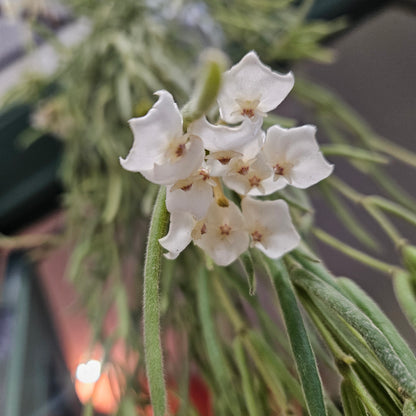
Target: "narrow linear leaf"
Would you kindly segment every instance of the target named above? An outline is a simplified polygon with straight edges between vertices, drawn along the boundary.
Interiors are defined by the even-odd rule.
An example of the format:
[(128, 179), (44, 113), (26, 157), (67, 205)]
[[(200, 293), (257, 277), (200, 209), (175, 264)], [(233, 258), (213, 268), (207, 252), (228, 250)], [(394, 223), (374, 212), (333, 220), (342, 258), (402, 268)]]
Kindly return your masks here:
[(356, 394), (349, 380), (343, 380), (341, 384), (341, 396), (343, 408), (345, 416), (368, 416), (364, 406), (359, 398)]
[[(334, 355), (339, 354), (339, 347), (342, 352), (339, 358), (348, 360), (348, 356), (361, 363), (385, 385), (396, 386), (395, 380), (391, 375), (380, 363), (372, 351), (367, 345), (360, 334), (343, 320), (339, 315), (334, 313), (323, 301), (312, 297), (305, 291), (301, 288), (297, 287), (297, 289), (303, 305), (327, 344), (330, 348)], [(334, 341), (337, 345), (331, 345)]]
[(384, 335), (362, 311), (344, 296), (332, 287), (326, 284), (310, 273), (301, 269), (294, 269), (291, 274), (293, 281), (307, 292), (324, 302), (331, 309), (338, 314), (349, 324), (357, 330), (371, 348), (382, 364), (396, 380), (399, 386), (412, 398), (416, 398), (416, 381), (414, 377), (400, 359), (387, 339)]
[(320, 186), (324, 196), (333, 208), (340, 221), (347, 231), (368, 248), (378, 251), (380, 247), (377, 241), (360, 221), (356, 217), (345, 203), (341, 201), (337, 195), (329, 189), (327, 184), (323, 183)]
[(391, 322), (374, 301), (360, 288), (350, 279), (342, 278), (336, 280), (343, 290), (343, 293), (368, 316), (386, 337), (390, 342), (393, 347), (400, 358), (412, 374), (416, 374), (416, 359), (412, 351)]
[(394, 290), (398, 301), (403, 312), (411, 325), (416, 329), (416, 294), (412, 280), (410, 275), (405, 272), (395, 274), (393, 281)]
[(273, 284), (277, 291), (292, 349), (308, 410), (311, 416), (322, 416), (327, 414), (324, 402), (322, 386), (315, 359), (295, 295), (288, 273), (281, 262), (276, 262), (265, 257), (266, 267)]
[(108, 224), (113, 221), (118, 211), (120, 205), (122, 193), (122, 179), (121, 175), (115, 172), (112, 172), (109, 177), (106, 205), (103, 212), (103, 221)]
[(391, 391), (389, 387), (385, 385), (362, 365), (358, 364), (354, 364), (354, 369), (357, 375), (360, 379), (368, 392), (377, 404), (382, 414), (386, 416), (401, 416), (401, 401), (395, 391)]
[(130, 118), (132, 114), (132, 107), (133, 109), (131, 94), (130, 90), (129, 79), (126, 73), (123, 73), (117, 77), (116, 82), (116, 91), (117, 95), (116, 96), (120, 114), (121, 117), (126, 120)]
[(403, 416), (416, 416), (416, 406), (415, 402), (409, 399), (407, 399), (404, 404), (403, 411)]
[(362, 149), (362, 148), (340, 144), (332, 144), (330, 145), (325, 145), (321, 146), (322, 153), (326, 156), (338, 156), (371, 162), (376, 163), (385, 164), (389, 163), (389, 158), (378, 153)]
[(230, 387), (231, 382), (229, 374), (227, 371), (227, 364), (219, 343), (216, 330), (210, 309), (210, 300), (209, 296), (210, 292), (208, 286), (208, 271), (203, 267), (201, 267), (198, 272), (196, 281), (197, 287), (197, 296), (199, 317), (202, 329), (203, 338), (206, 346), (206, 350), (208, 357), (219, 391), (222, 392), (224, 398), (227, 402), (228, 406), (234, 409), (236, 415), (239, 414), (237, 410), (239, 410), (233, 406), (233, 401), (235, 398)]
[(343, 372), (345, 379), (349, 381), (353, 390), (355, 394), (360, 400), (363, 404), (368, 412), (372, 416), (391, 416), (393, 415), (388, 415), (384, 412), (379, 407), (372, 396), (367, 390), (361, 380), (352, 368), (348, 366)]
[(160, 327), (159, 280), (162, 256), (162, 249), (158, 240), (165, 235), (169, 219), (169, 215), (165, 205), (166, 191), (166, 187), (161, 186), (154, 207), (151, 220), (147, 244), (144, 268), (143, 316), (144, 324), (144, 351), (147, 375), (153, 411), (155, 416), (165, 416), (167, 406), (166, 401), (166, 390), (163, 369), (163, 357), (161, 344)]
[(246, 336), (250, 341), (252, 346), (267, 364), (267, 369), (277, 375), (278, 375), (281, 382), (286, 388), (300, 404), (304, 405), (304, 399), (302, 390), (298, 381), (291, 373), (274, 349), (267, 344), (261, 335), (253, 331), (249, 331)]
[(308, 258), (308, 253), (304, 253), (301, 249), (294, 249), (290, 254), (291, 258), (292, 257), (304, 267), (305, 269), (314, 274), (334, 288), (338, 290), (336, 283), (335, 278), (324, 266), (321, 262), (317, 262), (313, 261)]
[(233, 349), (234, 355), (241, 377), (241, 381), (245, 400), (249, 416), (262, 416), (260, 411), (257, 405), (257, 400), (255, 392), (254, 392), (251, 378), (245, 357), (244, 350), (241, 339), (237, 337), (233, 344)]
[(253, 259), (248, 251), (247, 251), (240, 255), (240, 262), (243, 267), (244, 270), (246, 275), (249, 288), (249, 293), (251, 296), (255, 295), (256, 291), (256, 277), (253, 263)]

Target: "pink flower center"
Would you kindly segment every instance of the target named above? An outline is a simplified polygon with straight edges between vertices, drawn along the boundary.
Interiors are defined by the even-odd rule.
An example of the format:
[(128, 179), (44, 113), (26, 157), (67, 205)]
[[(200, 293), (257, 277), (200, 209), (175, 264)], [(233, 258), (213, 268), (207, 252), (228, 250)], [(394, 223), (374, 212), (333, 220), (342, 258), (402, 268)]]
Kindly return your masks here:
[(180, 188), (181, 190), (186, 191), (190, 190), (192, 186), (192, 183), (191, 183), (188, 185), (184, 186)]
[(261, 181), (261, 179), (260, 178), (256, 176), (251, 176), (253, 177), (249, 178), (249, 183), (251, 187), (258, 187), (260, 185)]
[(177, 148), (175, 152), (175, 154), (177, 157), (181, 157), (183, 154), (185, 150), (185, 144), (180, 144)]
[(255, 114), (254, 115), (254, 110), (251, 108), (243, 108), (241, 112), (242, 115), (245, 116), (250, 117), (248, 118), (253, 118)]
[(282, 166), (277, 163), (275, 166), (273, 166), (274, 173), (277, 175), (284, 175), (284, 170), (285, 170), (283, 166)]
[(257, 242), (261, 242), (262, 238), (262, 234), (258, 231), (257, 230), (255, 231), (251, 234), (253, 241)]
[(231, 159), (230, 157), (222, 157), (219, 159), (218, 160), (222, 165), (224, 165), (228, 164)]
[(229, 235), (231, 231), (231, 227), (227, 224), (224, 224), (219, 227), (220, 229), (220, 234), (224, 236), (226, 235), (227, 236)]
[(242, 175), (246, 175), (249, 170), (249, 166), (242, 166), (238, 171), (238, 173)]

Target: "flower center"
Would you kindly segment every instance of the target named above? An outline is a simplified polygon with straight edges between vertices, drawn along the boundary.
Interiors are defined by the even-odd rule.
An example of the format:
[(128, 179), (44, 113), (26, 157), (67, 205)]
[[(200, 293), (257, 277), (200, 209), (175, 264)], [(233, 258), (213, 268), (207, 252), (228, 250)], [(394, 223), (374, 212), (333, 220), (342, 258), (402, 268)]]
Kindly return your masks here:
[(181, 157), (183, 154), (185, 150), (185, 144), (179, 144), (177, 148), (176, 149), (175, 154), (177, 157)]
[(293, 167), (293, 164), (289, 162), (285, 161), (280, 161), (273, 165), (274, 180), (276, 180), (281, 176), (287, 175), (292, 167)]
[(275, 175), (284, 175), (284, 170), (285, 170), (283, 166), (282, 166), (278, 163), (276, 163), (276, 164), (273, 168)]
[(238, 171), (238, 173), (242, 175), (246, 175), (247, 174), (249, 170), (249, 166), (242, 166)]
[(219, 159), (218, 160), (222, 165), (224, 165), (228, 164), (231, 159), (230, 157), (222, 157)]
[(253, 118), (254, 116), (254, 110), (251, 108), (243, 108), (241, 112), (242, 115), (245, 116), (250, 117), (248, 118)]
[(257, 230), (255, 230), (252, 234), (251, 232), (252, 240), (255, 242), (261, 242), (263, 235)]
[(252, 100), (248, 100), (236, 99), (236, 101), (240, 108), (240, 114), (247, 117), (252, 118), (256, 115), (256, 111), (260, 101), (259, 99)]
[(258, 187), (260, 185), (261, 181), (262, 180), (258, 177), (254, 175), (255, 176), (253, 176), (248, 180), (251, 187)]
[(191, 183), (189, 184), (184, 186), (180, 188), (182, 191), (189, 191), (191, 188), (193, 184)]
[(220, 231), (220, 233), (222, 236), (226, 236), (230, 235), (231, 229), (231, 228), (228, 224), (224, 224), (219, 227)]

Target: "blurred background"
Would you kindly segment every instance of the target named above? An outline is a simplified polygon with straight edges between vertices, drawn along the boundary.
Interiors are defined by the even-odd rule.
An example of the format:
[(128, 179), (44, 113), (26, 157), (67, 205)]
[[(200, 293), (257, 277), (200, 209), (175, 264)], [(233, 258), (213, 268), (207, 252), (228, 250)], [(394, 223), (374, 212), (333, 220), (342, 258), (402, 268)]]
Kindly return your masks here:
[[(146, 220), (155, 189), (118, 171), (118, 156), (126, 154), (131, 138), (125, 121), (132, 116), (143, 115), (153, 103), (152, 92), (161, 86), (174, 89), (178, 102), (184, 104), (194, 75), (192, 71), (182, 81), (183, 67), (196, 68), (199, 52), (206, 46), (222, 47), (234, 63), (249, 49), (256, 49), (263, 60), (283, 71), (292, 69), (296, 77), (326, 87), (344, 100), (378, 134), (411, 149), (415, 149), (416, 114), (415, 73), (416, 6), (414, 2), (363, 1), (341, 0), (290, 4), (290, 12), (282, 7), (263, 26), (265, 15), (252, 17), (258, 27), (240, 27), (231, 20), (245, 14), (232, 2), (144, 2), (120, 1), (119, 5), (97, 6), (94, 1), (78, 0), (64, 5), (51, 1), (4, 1), (0, 2), (0, 180), (1, 283), (0, 300), (0, 414), (8, 416), (81, 415), (81, 403), (93, 398), (93, 406), (98, 414), (115, 413), (120, 393), (114, 375), (121, 368), (134, 371), (137, 359), (126, 335), (135, 321), (137, 284), (133, 282), (146, 232)], [(374, 297), (414, 347), (416, 342), (394, 298), (390, 280), (320, 244), (316, 246), (331, 271), (337, 275), (347, 274)], [(327, 130), (321, 127), (312, 105), (299, 105), (303, 93), (290, 95), (275, 114), (286, 124), (317, 124), (320, 144), (331, 141)], [(321, 193), (312, 190), (316, 224), (350, 245), (361, 245), (341, 224)], [(328, 158), (335, 164), (336, 174), (363, 193), (375, 193), (374, 182), (342, 160)], [(413, 172), (402, 165), (394, 162), (383, 168), (396, 179), (408, 199), (416, 198)], [(375, 224), (358, 214), (379, 246), (379, 256), (392, 264), (397, 256), (394, 247)], [(195, 402), (202, 415), (211, 413), (205, 390), (194, 379)], [(111, 365), (97, 369), (91, 359), (103, 362), (110, 353)], [(132, 236), (122, 228), (133, 221), (136, 232)], [(407, 228), (397, 224), (406, 237), (412, 239)], [(109, 241), (117, 238), (116, 255)], [(119, 324), (127, 312), (127, 325)], [(241, 2), (257, 8), (256, 2)], [(147, 397), (142, 398), (146, 410)]]

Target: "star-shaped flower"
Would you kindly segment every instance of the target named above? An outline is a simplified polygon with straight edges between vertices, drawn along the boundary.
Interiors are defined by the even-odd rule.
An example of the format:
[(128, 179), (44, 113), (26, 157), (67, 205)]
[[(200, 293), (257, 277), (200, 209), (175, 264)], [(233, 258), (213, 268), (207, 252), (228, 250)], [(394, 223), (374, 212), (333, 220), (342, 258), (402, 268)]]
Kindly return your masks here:
[(198, 238), (194, 240), (195, 244), (202, 248), (213, 260), (217, 264), (223, 266), (227, 266), (237, 259), (248, 247), (249, 243), (249, 237), (246, 230), (243, 217), (239, 209), (234, 203), (230, 202), (228, 207), (219, 207), (215, 201), (210, 204), (206, 218), (200, 222), (202, 224), (201, 228), (202, 232)]
[(263, 147), (263, 153), (269, 165), (273, 170), (273, 178), (268, 179), (266, 184), (262, 185), (270, 192), (283, 188), (287, 183), (295, 187), (303, 189), (313, 185), (330, 175), (333, 170), (333, 165), (329, 164), (320, 151), (315, 137), (316, 127), (309, 125), (288, 129), (284, 129), (276, 125), (267, 130), (265, 143)]
[(292, 223), (288, 207), (286, 203), (282, 200), (270, 201), (263, 201), (254, 199), (246, 196), (241, 202), (241, 206), (246, 226), (251, 238), (251, 246), (257, 248), (266, 254), (270, 258), (278, 258), (297, 247), (300, 241), (300, 237)]
[(129, 120), (130, 126), (134, 135), (134, 143), (128, 155), (125, 159), (120, 158), (120, 162), (124, 169), (135, 172), (139, 172), (150, 181), (157, 184), (172, 184), (179, 180), (186, 178), (201, 166), (204, 158), (204, 150), (202, 140), (198, 137), (182, 133), (182, 116), (172, 96), (169, 92), (162, 90), (154, 93), (160, 97), (146, 116)]
[(251, 51), (242, 58), (240, 62), (235, 65), (229, 70), (225, 72), (223, 80), (223, 85), (218, 97), (218, 102), (222, 119), (229, 123), (237, 123), (247, 118), (261, 123), (263, 117), (270, 111), (276, 108), (285, 98), (293, 87), (294, 83), (294, 78), (292, 73), (282, 74), (273, 71), (267, 66), (262, 63), (255, 52)]
[(216, 185), (216, 183), (210, 176), (209, 170), (205, 168), (201, 168), (188, 178), (177, 181), (174, 185), (167, 187), (166, 206), (170, 213), (178, 211), (187, 212), (195, 216), (195, 218), (200, 219), (204, 217), (213, 198), (213, 189)]

